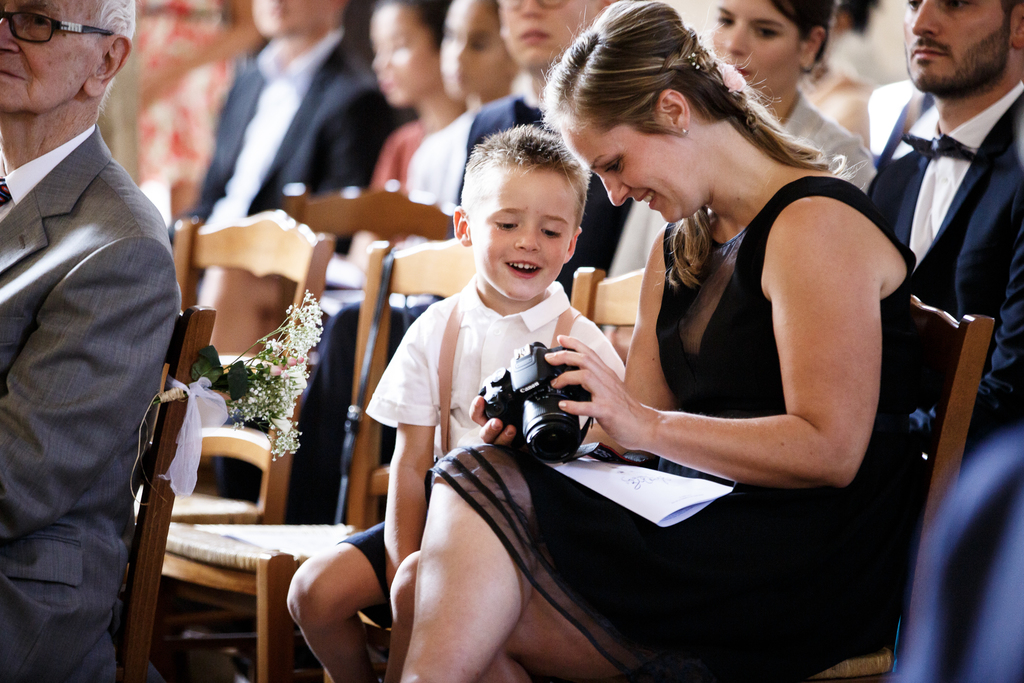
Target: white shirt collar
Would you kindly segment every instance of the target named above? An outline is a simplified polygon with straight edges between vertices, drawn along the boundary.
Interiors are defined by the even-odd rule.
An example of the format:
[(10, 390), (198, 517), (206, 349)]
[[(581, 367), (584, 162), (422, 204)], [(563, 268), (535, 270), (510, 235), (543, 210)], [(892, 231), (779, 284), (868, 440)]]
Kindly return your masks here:
[(95, 125), (60, 146), (8, 173), (5, 179), (12, 197), (11, 204), (16, 205), (40, 182), (92, 134), (95, 129)]
[(265, 80), (269, 82), (282, 77), (296, 84), (297, 89), (303, 92), (306, 88), (297, 84), (308, 85), (316, 72), (323, 64), (342, 39), (343, 31), (339, 28), (330, 32), (311, 48), (294, 59), (286, 65), (282, 65), (280, 56), (283, 48), (280, 40), (272, 40), (259, 54), (257, 58), (257, 66)]
[[(972, 118), (948, 133), (948, 135), (964, 145), (975, 150), (981, 147), (985, 139), (1000, 119), (1024, 91), (1024, 83), (1018, 82), (1006, 95)], [(935, 134), (938, 135), (937, 125)]]
[[(513, 315), (520, 316), (527, 329), (532, 332), (551, 322), (569, 307), (570, 303), (561, 284), (554, 280), (545, 291), (545, 297), (541, 302), (527, 310)], [(461, 292), (459, 303), (460, 310), (464, 312), (480, 307), (486, 307), (480, 298), (476, 285), (477, 274)], [(498, 313), (488, 308), (495, 317), (501, 317)]]

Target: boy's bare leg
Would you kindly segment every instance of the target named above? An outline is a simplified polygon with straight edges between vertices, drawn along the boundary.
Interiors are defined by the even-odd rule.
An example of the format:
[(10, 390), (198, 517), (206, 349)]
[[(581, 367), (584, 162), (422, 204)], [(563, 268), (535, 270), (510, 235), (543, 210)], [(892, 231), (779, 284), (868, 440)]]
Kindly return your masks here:
[(300, 628), (309, 646), (334, 681), (349, 683), (376, 683), (377, 679), (372, 669), (367, 650), (365, 629), (358, 616), (358, 611), (372, 605), (384, 603), (386, 599), (369, 561), (359, 549), (349, 543), (341, 543), (329, 551), (308, 559), (297, 571), (291, 583), (288, 598), (289, 611)]
[(401, 678), (402, 683), (483, 681), (525, 683), (531, 680), (527, 672), (583, 678), (603, 678), (619, 672), (597, 652), (583, 634), (560, 615), (524, 578), (486, 522), (448, 486), (437, 481), (433, 487), (415, 585), (415, 619)]

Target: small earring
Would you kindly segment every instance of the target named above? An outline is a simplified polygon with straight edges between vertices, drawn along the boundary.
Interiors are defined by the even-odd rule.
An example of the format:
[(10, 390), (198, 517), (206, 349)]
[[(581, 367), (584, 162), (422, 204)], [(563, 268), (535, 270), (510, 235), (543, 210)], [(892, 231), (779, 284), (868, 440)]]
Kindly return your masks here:
[(682, 129), (681, 134), (684, 138), (685, 137), (688, 135), (688, 129)]

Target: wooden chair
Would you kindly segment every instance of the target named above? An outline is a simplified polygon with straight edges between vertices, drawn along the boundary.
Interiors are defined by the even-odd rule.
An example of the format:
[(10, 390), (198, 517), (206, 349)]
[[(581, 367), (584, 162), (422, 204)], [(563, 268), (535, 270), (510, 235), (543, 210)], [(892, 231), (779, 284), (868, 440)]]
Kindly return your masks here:
[[(461, 245), (456, 239), (443, 242), (432, 242), (395, 253), (391, 277), (386, 292), (408, 295), (425, 294), (448, 297), (460, 292), (475, 274), (472, 249)], [(381, 504), (387, 493), (389, 468), (380, 464), (381, 425), (365, 414), (357, 436), (349, 474), (346, 520), (356, 528), (365, 529), (379, 522), (381, 518)], [(390, 327), (390, 306), (386, 296), (368, 378), (367, 397), (371, 396), (387, 364), (387, 343)], [(364, 302), (375, 302), (379, 296), (384, 258), (392, 249), (387, 242), (375, 242), (370, 249)], [(353, 396), (357, 396), (362, 363), (370, 334), (374, 306), (365, 304), (361, 309), (358, 321)]]
[[(928, 464), (927, 487), (922, 520), (922, 538), (931, 534), (935, 516), (943, 499), (956, 483), (980, 381), (985, 365), (994, 323), (992, 317), (965, 315), (959, 323), (945, 311), (923, 304), (914, 296), (912, 303), (912, 314), (921, 339), (924, 365), (943, 375), (943, 387), (937, 407), (930, 445), (923, 455)], [(846, 660), (815, 676), (811, 680), (881, 681), (890, 679), (895, 660), (892, 650), (885, 648), (879, 652)], [(911, 580), (910, 613), (917, 611), (921, 597), (913, 588), (915, 582)], [(913, 577), (923, 573), (923, 560), (914, 547), (912, 555), (916, 557)], [(905, 618), (900, 629), (907, 628)]]
[[(266, 211), (228, 225), (207, 226), (197, 219), (181, 220), (175, 224), (174, 257), (177, 278), (184, 306), (195, 304), (200, 276), (203, 270), (212, 266), (244, 270), (258, 277), (274, 275), (281, 277), (280, 310), (282, 319), (288, 305), (301, 303), (307, 289), (318, 299), (324, 291), (327, 265), (334, 249), (334, 235), (315, 234), (306, 226), (297, 222), (282, 211)], [(246, 349), (220, 349), (221, 353), (242, 352)]]
[(391, 240), (399, 236), (418, 235), (430, 240), (443, 240), (447, 235), (451, 218), (434, 203), (432, 197), (425, 203), (409, 197), (402, 193), (383, 190), (365, 190), (352, 186), (339, 192), (326, 193), (313, 197), (303, 183), (290, 183), (284, 187), (283, 208), (288, 215), (320, 232), (341, 236), (350, 236), (361, 230), (371, 231), (384, 240)]
[[(174, 402), (158, 408), (152, 444), (141, 459), (142, 472), (141, 503), (129, 556), (127, 576), (123, 592), (123, 623), (117, 639), (117, 681), (128, 683), (142, 683), (146, 681), (150, 657), (150, 647), (164, 552), (174, 495), (169, 481), (158, 476), (166, 473), (176, 452), (176, 440), (185, 416), (186, 406), (185, 402)], [(183, 383), (190, 383), (191, 366), (198, 357), (198, 351), (208, 345), (216, 313), (211, 309), (192, 307), (183, 312), (176, 323), (166, 358), (166, 373)]]
[[(186, 621), (176, 615), (162, 614), (164, 627), (155, 634), (154, 651), (160, 651), (163, 674), (171, 667), (170, 652), (201, 648), (230, 649), (254, 652), (255, 683), (290, 683), (298, 674), (293, 670), (296, 629), (287, 608), (287, 593), (293, 575), (300, 563), (316, 552), (333, 545), (352, 533), (353, 529), (345, 525), (196, 525), (171, 523), (163, 562), (163, 576), (169, 590), (164, 593), (165, 599), (173, 595), (211, 606), (210, 617), (235, 621), (240, 615), (254, 618), (256, 631), (183, 636), (171, 634), (168, 626)], [(312, 675), (322, 676), (317, 669)]]
[[(199, 278), (203, 269), (214, 266), (246, 270), (256, 276), (277, 275), (283, 280), (280, 314), (282, 320), (288, 305), (300, 305), (307, 290), (318, 298), (323, 294), (327, 264), (333, 251), (334, 236), (317, 234), (280, 211), (267, 211), (226, 226), (205, 226), (196, 219), (177, 221), (174, 245), (176, 272), (184, 306), (195, 302)], [(291, 461), (289, 457), (272, 460), (269, 440), (256, 430), (204, 430), (203, 457), (221, 456), (243, 460), (257, 466), (263, 474), (259, 499), (256, 504), (200, 494), (180, 499), (175, 506), (173, 521), (199, 523), (283, 523)], [(220, 349), (237, 353), (221, 353), (225, 362), (231, 362), (243, 349)]]
[(172, 516), (173, 522), (199, 524), (284, 524), (291, 464), (290, 457), (272, 458), (270, 438), (265, 434), (252, 428), (240, 428), (227, 427), (203, 428), (202, 456), (204, 460), (213, 457), (229, 457), (247, 462), (259, 468), (262, 472), (260, 492), (256, 502), (223, 498), (212, 495), (197, 493), (176, 499)]

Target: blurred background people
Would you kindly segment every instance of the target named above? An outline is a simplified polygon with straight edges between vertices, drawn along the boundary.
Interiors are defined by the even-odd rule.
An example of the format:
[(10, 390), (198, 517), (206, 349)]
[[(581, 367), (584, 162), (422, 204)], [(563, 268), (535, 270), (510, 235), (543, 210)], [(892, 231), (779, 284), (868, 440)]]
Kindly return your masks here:
[(413, 109), (417, 117), (395, 130), (385, 141), (371, 179), (371, 186), (382, 188), (392, 179), (397, 180), (403, 190), (408, 191), (406, 181), (409, 162), (425, 136), (443, 129), (465, 111), (465, 99), (449, 94), (444, 87), (441, 72), (441, 46), (449, 0), (379, 0), (371, 20), (371, 38), (375, 53), (373, 67), (381, 91), (392, 107)]
[(713, 33), (713, 43), (718, 54), (735, 65), (751, 85), (760, 89), (769, 100), (769, 105), (788, 133), (811, 143), (831, 158), (841, 155), (846, 158), (846, 168), (852, 183), (865, 190), (875, 174), (871, 156), (858, 137), (822, 115), (801, 92), (801, 83), (820, 61), (825, 53), (835, 2), (831, 0), (719, 0), (718, 21)]
[(139, 19), (137, 33), (138, 58), (142, 63), (139, 97), (139, 184), (155, 183), (168, 192), (170, 216), (177, 217), (196, 203), (202, 177), (213, 153), (215, 124), (230, 82), (231, 61), (255, 48), (263, 41), (253, 21), (251, 0), (138, 0)]
[(868, 103), (874, 88), (872, 83), (847, 66), (838, 64), (832, 57), (835, 47), (850, 34), (862, 35), (866, 32), (871, 14), (878, 5), (878, 0), (840, 0), (836, 8), (828, 46), (824, 57), (812, 71), (806, 93), (808, 100), (823, 114), (833, 119), (844, 128), (860, 137), (862, 145), (867, 146), (870, 140), (870, 131)]
[(430, 192), (442, 206), (453, 207), (459, 203), (459, 190), (465, 165), (469, 131), (477, 111), (485, 104), (509, 95), (518, 70), (500, 35), (500, 19), (496, 0), (454, 0), (448, 10), (441, 50), (441, 70), (445, 89), (448, 94), (465, 102), (466, 112), (446, 127), (426, 137), (410, 160), (408, 185), (411, 191)]
[(1024, 583), (1021, 579), (1021, 568), (1024, 564), (1024, 423), (1020, 423), (989, 440), (966, 464), (957, 486), (943, 505), (930, 538), (924, 539), (922, 549), (926, 570), (914, 589), (922, 594), (921, 608), (910, 615), (905, 642), (906, 657), (900, 660), (899, 679), (903, 683), (1024, 683)]

